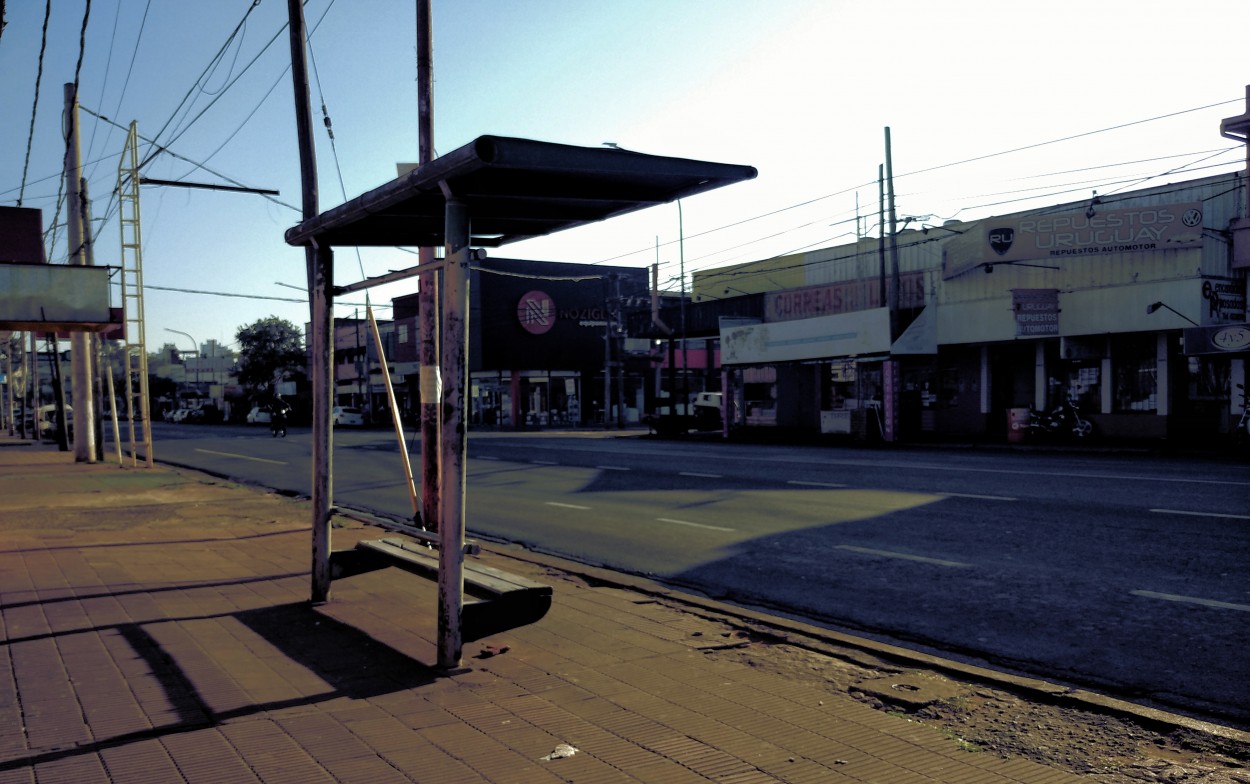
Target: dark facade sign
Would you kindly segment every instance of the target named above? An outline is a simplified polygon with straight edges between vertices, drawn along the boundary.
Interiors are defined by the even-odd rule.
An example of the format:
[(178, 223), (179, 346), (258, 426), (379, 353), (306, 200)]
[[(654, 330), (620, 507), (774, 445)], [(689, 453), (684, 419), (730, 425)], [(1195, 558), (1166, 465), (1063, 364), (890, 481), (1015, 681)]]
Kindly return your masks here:
[(1012, 294), (1016, 325), (1016, 336), (1029, 338), (1059, 336), (1059, 324), (1058, 289), (1013, 289)]
[(1246, 321), (1246, 284), (1244, 280), (1213, 278), (1204, 278), (1202, 285), (1202, 298), (1207, 304), (1207, 317), (1200, 320), (1210, 320), (1222, 323), (1233, 323)]
[(1250, 324), (1232, 324), (1228, 325), (1187, 328), (1183, 331), (1185, 355), (1244, 353), (1250, 353)]
[(480, 328), (471, 333), (471, 370), (581, 370), (587, 372), (603, 367), (605, 329), (620, 301), (648, 299), (648, 270), (573, 263), (521, 260), (489, 257), (478, 262), (471, 285), (471, 306)]

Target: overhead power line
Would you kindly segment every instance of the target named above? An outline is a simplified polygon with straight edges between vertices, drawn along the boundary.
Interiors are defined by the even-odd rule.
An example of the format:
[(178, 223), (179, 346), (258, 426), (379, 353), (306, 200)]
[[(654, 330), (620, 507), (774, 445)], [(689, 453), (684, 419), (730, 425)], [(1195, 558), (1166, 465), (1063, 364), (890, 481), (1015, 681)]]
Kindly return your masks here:
[(33, 143), (35, 125), (40, 92), (47, 38), (47, 34), (51, 11), (51, 0), (47, 0), (42, 30), (41, 44), (39, 53), (34, 95), (27, 146), (26, 147), (22, 178), (17, 205), (22, 207), (30, 159)]
[[(1113, 131), (1227, 105), (1242, 102), (1244, 98), (1239, 98), (1222, 101), (1093, 130), (1045, 141), (1035, 143), (913, 171), (896, 174), (895, 180), (907, 177), (989, 159)], [(746, 218), (695, 234), (684, 236), (687, 240), (736, 227), (848, 193), (873, 185), (877, 181), (871, 180), (855, 186), (809, 199), (759, 215)], [(636, 255), (654, 252), (654, 245), (598, 260), (594, 264), (603, 264)], [(676, 244), (679, 240), (671, 240), (660, 244), (666, 246)], [(1033, 176), (1048, 176), (1052, 173)]]

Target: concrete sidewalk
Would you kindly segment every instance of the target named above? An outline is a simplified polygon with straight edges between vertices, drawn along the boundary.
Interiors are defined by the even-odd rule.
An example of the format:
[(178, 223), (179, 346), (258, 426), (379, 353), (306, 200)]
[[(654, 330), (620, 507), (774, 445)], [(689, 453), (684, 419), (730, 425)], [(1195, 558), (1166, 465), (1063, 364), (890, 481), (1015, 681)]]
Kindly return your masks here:
[[(0, 438), (0, 782), (487, 782), (515, 784), (534, 782), (708, 782), (1040, 784), (1092, 780), (1025, 760), (969, 750), (953, 735), (871, 707), (829, 688), (727, 655), (753, 643), (740, 624), (664, 600), (665, 596), (586, 578), (587, 571), (487, 551), (484, 561), (554, 585), (554, 607), (540, 622), (465, 646), (465, 669), (446, 676), (434, 670), (436, 585), (420, 577), (389, 568), (336, 581), (330, 603), (310, 607), (308, 504), (185, 470), (74, 463), (72, 454)], [(380, 531), (353, 524), (333, 530), (335, 550)]]

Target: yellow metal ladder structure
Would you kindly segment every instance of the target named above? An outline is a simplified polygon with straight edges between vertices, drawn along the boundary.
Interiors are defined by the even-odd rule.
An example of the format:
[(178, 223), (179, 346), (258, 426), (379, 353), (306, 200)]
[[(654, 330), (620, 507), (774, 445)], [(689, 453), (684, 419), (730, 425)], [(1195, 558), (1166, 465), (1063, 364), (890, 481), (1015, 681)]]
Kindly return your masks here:
[[(121, 281), (124, 327), (124, 363), (131, 467), (138, 466), (138, 447), (142, 446), (147, 468), (154, 465), (148, 375), (148, 357), (146, 348), (143, 294), (141, 222), (140, 213), (138, 144), (137, 123), (132, 121), (118, 169), (118, 189), (122, 268)], [(136, 410), (138, 414), (138, 437), (136, 426)]]

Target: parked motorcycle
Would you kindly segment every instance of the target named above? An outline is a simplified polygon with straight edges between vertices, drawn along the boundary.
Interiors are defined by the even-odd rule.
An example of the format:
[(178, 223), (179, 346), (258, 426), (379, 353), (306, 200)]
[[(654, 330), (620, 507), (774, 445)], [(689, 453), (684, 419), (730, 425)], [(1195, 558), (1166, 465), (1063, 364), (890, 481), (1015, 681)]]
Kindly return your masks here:
[(1048, 412), (1039, 411), (1030, 407), (1030, 416), (1027, 426), (1026, 433), (1032, 436), (1071, 436), (1078, 439), (1085, 439), (1091, 435), (1093, 428), (1092, 423), (1082, 417), (1075, 400), (1068, 398)]

